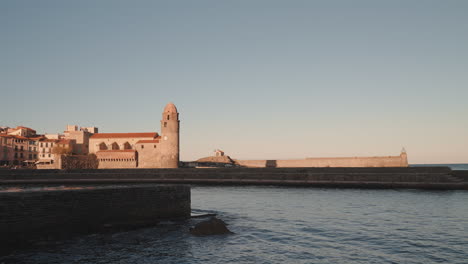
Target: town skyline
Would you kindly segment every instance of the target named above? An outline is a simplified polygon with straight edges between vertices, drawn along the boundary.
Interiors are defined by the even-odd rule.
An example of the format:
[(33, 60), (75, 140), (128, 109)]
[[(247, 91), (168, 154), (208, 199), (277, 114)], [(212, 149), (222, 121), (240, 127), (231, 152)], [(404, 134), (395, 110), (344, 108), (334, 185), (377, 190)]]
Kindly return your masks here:
[(131, 3), (111, 1), (62, 3), (54, 1), (0, 2), (0, 31), (3, 45), (0, 49), (0, 79), (2, 107), (0, 126), (29, 126), (41, 134), (63, 132), (66, 125), (95, 126), (102, 132), (159, 132), (160, 106), (172, 100), (181, 112), (180, 160), (193, 160), (210, 155), (214, 149), (222, 149), (230, 156), (241, 159), (290, 159), (310, 157), (373, 156), (398, 154), (402, 147), (407, 148), (409, 164), (434, 163), (468, 163), (468, 103), (468, 78), (465, 73), (468, 66), (467, 3), (455, 1), (393, 2), (354, 1), (306, 2), (256, 1), (235, 3), (210, 1), (169, 3), (159, 2), (142, 2), (137, 6)]

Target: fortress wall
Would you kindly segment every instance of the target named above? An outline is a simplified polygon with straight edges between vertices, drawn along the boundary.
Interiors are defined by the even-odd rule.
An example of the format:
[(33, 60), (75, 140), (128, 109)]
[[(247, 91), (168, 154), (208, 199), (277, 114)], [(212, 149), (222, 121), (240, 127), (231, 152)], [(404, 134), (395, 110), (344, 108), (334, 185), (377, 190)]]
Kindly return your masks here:
[(137, 161), (135, 160), (119, 160), (115, 161), (99, 161), (98, 169), (110, 169), (115, 168), (117, 169), (122, 168), (120, 169), (127, 168), (136, 168), (137, 166)]
[(373, 157), (354, 157), (332, 158), (309, 158), (298, 160), (236, 160), (239, 165), (247, 167), (277, 167), (281, 168), (292, 167), (407, 167), (408, 163), (405, 155), (401, 155), (399, 156)]
[(147, 224), (156, 224), (158, 219), (186, 218), (190, 217), (191, 209), (190, 187), (186, 185), (151, 185), (147, 186), (80, 187), (38, 190), (26, 189), (13, 192), (0, 191), (0, 234), (0, 248), (27, 243), (31, 241), (64, 236), (76, 233), (85, 233), (99, 231), (109, 225), (129, 227)]
[(138, 153), (138, 168), (157, 168), (161, 167), (161, 158), (162, 144), (160, 143), (140, 143), (136, 145)]

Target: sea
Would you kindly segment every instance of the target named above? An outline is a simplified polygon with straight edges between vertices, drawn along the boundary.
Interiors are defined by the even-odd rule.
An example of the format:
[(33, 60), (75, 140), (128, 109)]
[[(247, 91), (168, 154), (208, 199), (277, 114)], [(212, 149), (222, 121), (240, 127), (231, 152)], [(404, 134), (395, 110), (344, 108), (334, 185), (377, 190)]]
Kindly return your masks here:
[[(196, 218), (184, 221), (166, 221), (152, 227), (114, 233), (84, 235), (66, 240), (40, 244), (33, 248), (18, 250), (0, 258), (0, 263), (169, 263), (455, 263), (468, 263), (468, 191), (433, 191), (409, 189), (380, 190), (257, 186), (192, 186), (192, 210), (194, 214), (215, 214), (226, 223), (233, 234), (202, 237), (191, 236), (188, 229), (204, 219)], [(457, 164), (460, 169), (468, 169), (468, 164), (463, 165)]]

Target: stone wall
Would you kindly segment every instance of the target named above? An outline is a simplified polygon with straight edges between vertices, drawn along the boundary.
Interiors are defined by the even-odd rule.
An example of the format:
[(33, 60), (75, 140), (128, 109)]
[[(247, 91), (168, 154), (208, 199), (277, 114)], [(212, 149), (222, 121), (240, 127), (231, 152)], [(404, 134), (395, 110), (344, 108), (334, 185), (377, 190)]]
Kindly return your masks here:
[(137, 166), (137, 161), (135, 160), (121, 160), (115, 159), (117, 160), (105, 161), (99, 161), (99, 166), (98, 164), (99, 169), (107, 169), (132, 168), (136, 168)]
[(151, 142), (153, 143), (147, 142), (137, 143), (136, 145), (138, 153), (138, 167), (141, 168), (158, 168), (162, 167), (161, 162), (161, 154), (163, 147), (163, 143), (157, 142)]
[(107, 187), (73, 188), (16, 191), (12, 192), (0, 191), (0, 246), (4, 247), (65, 235), (98, 231), (107, 226), (130, 226), (144, 224), (155, 224), (158, 219), (181, 218), (188, 218), (191, 212), (190, 197), (190, 187), (183, 185), (159, 185), (157, 186)]
[(454, 177), (452, 169), (445, 167), (388, 167), (386, 168), (213, 168), (197, 169), (193, 168), (175, 169), (113, 169), (91, 170), (0, 170), (0, 184), (4, 185), (33, 184), (92, 184), (108, 183), (166, 183), (189, 184), (238, 185), (255, 185), (300, 186), (346, 188), (411, 188), (444, 190), (449, 189), (468, 189), (468, 179), (464, 180), (459, 177)]
[(401, 155), (397, 156), (364, 157), (349, 157), (327, 158), (310, 158), (295, 160), (236, 160), (236, 164), (246, 167), (276, 167), (280, 168), (293, 167), (407, 167), (408, 163), (406, 153), (402, 153)]

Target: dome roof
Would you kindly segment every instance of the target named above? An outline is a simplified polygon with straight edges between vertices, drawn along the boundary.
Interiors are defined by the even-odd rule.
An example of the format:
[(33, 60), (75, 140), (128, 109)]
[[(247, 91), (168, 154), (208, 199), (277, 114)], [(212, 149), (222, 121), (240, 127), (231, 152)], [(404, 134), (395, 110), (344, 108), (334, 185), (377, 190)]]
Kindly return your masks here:
[(169, 112), (167, 113), (178, 113), (177, 110), (176, 106), (171, 102), (169, 103), (165, 106), (164, 111), (165, 113)]

